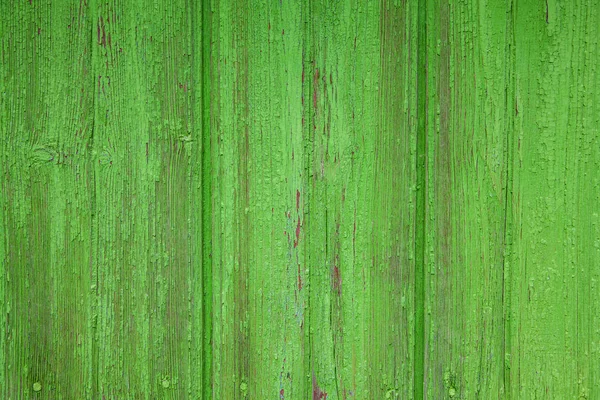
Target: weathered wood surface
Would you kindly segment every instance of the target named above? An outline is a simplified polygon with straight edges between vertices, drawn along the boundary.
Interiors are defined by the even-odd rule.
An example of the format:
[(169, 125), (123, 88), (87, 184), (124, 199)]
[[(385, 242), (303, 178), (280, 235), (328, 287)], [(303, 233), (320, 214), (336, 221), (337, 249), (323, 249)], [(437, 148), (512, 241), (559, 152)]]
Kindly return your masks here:
[(0, 37), (0, 397), (6, 399), (423, 399), (592, 399), (600, 397), (600, 223), (599, 1), (513, 0), (250, 1), (126, 0), (35, 1), (1, 2)]

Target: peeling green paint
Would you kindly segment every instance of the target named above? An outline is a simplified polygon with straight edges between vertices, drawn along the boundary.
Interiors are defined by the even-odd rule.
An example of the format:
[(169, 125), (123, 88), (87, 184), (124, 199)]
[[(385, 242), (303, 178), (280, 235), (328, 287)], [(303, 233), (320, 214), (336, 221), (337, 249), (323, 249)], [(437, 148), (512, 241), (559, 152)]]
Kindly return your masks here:
[(292, 1), (82, 0), (78, 2), (1, 2), (0, 41), (0, 261), (0, 398), (64, 399), (346, 399), (597, 398), (600, 391), (598, 312), (600, 175), (598, 78), (599, 5), (597, 1), (395, 0)]

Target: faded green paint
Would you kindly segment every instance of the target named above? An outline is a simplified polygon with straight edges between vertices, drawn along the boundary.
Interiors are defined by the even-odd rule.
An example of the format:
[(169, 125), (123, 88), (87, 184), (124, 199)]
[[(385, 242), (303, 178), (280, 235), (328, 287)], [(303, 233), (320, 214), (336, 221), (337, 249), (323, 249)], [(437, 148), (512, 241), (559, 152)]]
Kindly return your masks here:
[(177, 399), (562, 398), (592, 399), (600, 396), (600, 366), (598, 320), (600, 155), (598, 125), (599, 4), (595, 1), (361, 1), (185, 1), (95, 0), (39, 2), (1, 2), (0, 117), (2, 185), (0, 195), (0, 377), (2, 398), (92, 399), (153, 398)]

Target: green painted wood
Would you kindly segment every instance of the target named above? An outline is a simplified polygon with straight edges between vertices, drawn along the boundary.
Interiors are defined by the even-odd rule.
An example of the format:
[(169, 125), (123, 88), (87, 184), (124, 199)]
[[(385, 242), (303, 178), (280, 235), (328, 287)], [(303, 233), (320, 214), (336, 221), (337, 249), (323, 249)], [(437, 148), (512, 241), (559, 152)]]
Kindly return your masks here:
[(513, 25), (514, 4), (496, 1), (458, 2), (443, 1), (427, 1), (426, 127), (426, 194), (424, 238), (425, 286), (425, 393), (427, 398), (493, 399), (505, 397), (508, 382), (506, 358), (510, 351), (506, 347), (513, 332), (506, 326), (510, 292), (505, 285), (506, 271), (506, 239), (512, 226), (507, 216), (510, 211), (510, 162), (512, 154), (508, 149), (513, 139), (514, 48)]
[(593, 399), (599, 396), (598, 312), (599, 242), (598, 53), (598, 1), (421, 0), (417, 1), (157, 1), (94, 0), (44, 2), (33, 0), (0, 4), (0, 154), (2, 177), (0, 193), (0, 397), (8, 399), (420, 399), (557, 398)]
[(323, 2), (313, 3), (311, 29), (312, 53), (309, 73), (311, 103), (308, 131), (308, 209), (305, 217), (309, 260), (311, 355), (310, 373), (313, 379), (313, 397), (348, 398), (408, 398), (413, 391), (414, 355), (415, 211), (416, 86), (416, 38), (417, 6), (390, 2)]
[(513, 397), (591, 399), (600, 396), (598, 354), (598, 290), (599, 258), (598, 247), (599, 175), (598, 120), (599, 116), (598, 89), (600, 81), (597, 68), (599, 57), (598, 41), (599, 5), (598, 1), (565, 3), (549, 1), (544, 4), (523, 4), (516, 7), (514, 21), (515, 65), (514, 70), (514, 125), (511, 148), (512, 160), (510, 275), (511, 302), (510, 329), (510, 391)]
[(93, 145), (94, 167), (94, 294), (96, 298), (94, 314), (94, 332), (97, 342), (93, 357), (95, 370), (92, 390), (109, 398), (142, 397), (173, 399), (199, 396), (202, 381), (201, 359), (202, 327), (195, 315), (202, 313), (197, 306), (202, 295), (197, 277), (199, 272), (196, 240), (202, 235), (192, 235), (201, 215), (192, 212), (201, 188), (191, 172), (201, 164), (201, 157), (191, 149), (201, 138), (201, 131), (194, 123), (196, 104), (191, 95), (197, 72), (192, 60), (197, 54), (192, 47), (192, 22), (196, 20), (193, 8), (185, 2), (166, 2), (149, 7), (145, 2), (118, 1), (103, 3), (98, 1), (89, 5), (95, 27), (93, 31), (94, 129)]
[(94, 124), (94, 97), (90, 33), (93, 25), (88, 8), (83, 4), (59, 3), (53, 6), (35, 6), (26, 2), (13, 7), (11, 3), (2, 2), (1, 117), (2, 213), (1, 316), (1, 397), (8, 399), (35, 398), (37, 391), (52, 399), (59, 393), (64, 398), (85, 398), (91, 395), (95, 369), (92, 355), (97, 340), (94, 329), (95, 297), (92, 286), (94, 281), (94, 168), (93, 146)]

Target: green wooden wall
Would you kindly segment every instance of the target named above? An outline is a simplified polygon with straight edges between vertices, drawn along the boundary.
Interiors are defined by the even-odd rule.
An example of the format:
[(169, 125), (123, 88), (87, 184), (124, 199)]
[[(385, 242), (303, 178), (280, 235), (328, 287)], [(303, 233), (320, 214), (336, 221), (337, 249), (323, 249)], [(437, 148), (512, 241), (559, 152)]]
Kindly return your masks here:
[(600, 399), (600, 2), (596, 0), (71, 0), (0, 0), (0, 399), (13, 399)]

